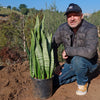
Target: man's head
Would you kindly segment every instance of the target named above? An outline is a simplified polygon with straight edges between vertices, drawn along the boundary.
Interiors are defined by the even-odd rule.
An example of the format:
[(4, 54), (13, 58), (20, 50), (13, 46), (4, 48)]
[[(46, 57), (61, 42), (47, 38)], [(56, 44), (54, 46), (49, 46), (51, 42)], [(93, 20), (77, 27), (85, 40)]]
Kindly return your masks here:
[(68, 25), (72, 28), (77, 28), (77, 25), (78, 27), (81, 22), (83, 18), (83, 16), (81, 8), (76, 4), (73, 4), (73, 3), (69, 5), (65, 13), (66, 17), (67, 15), (67, 19)]

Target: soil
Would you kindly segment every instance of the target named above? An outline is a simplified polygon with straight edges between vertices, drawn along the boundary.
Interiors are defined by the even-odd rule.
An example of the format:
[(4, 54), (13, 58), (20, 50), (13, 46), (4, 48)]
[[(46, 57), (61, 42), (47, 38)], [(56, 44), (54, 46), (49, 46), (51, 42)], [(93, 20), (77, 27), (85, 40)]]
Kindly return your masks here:
[[(34, 95), (33, 97), (32, 81), (30, 77), (29, 66), (29, 65), (28, 61), (24, 61), (23, 63), (19, 63), (15, 64), (7, 65), (0, 66), (0, 100), (41, 100), (39, 99), (35, 99)], [(56, 90), (51, 97), (46, 100), (100, 100), (100, 68), (97, 68), (99, 69), (92, 74), (94, 75), (90, 75), (91, 80), (89, 85), (88, 92), (85, 96), (78, 96), (75, 94), (76, 88), (77, 90), (77, 86), (76, 82), (75, 82), (68, 84), (63, 85)]]

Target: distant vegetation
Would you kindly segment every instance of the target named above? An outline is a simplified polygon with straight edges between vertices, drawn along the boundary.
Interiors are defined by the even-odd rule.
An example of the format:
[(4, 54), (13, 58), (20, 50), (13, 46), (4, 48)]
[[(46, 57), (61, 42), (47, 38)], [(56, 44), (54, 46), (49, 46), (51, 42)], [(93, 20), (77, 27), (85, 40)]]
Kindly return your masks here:
[[(0, 7), (0, 38), (0, 49), (4, 48), (6, 46), (10, 48), (16, 47), (19, 48), (20, 51), (25, 51), (25, 42), (26, 40), (30, 42), (28, 42), (28, 47), (30, 44), (31, 33), (30, 31), (31, 29), (34, 30), (35, 20), (36, 22), (36, 16), (38, 15), (41, 23), (41, 21), (44, 15), (45, 17), (45, 22), (44, 26), (46, 35), (50, 34), (54, 34), (58, 26), (63, 23), (66, 22), (66, 16), (64, 16), (64, 12), (58, 12), (55, 5), (50, 6), (49, 9), (43, 10), (38, 10), (34, 8), (28, 9), (26, 5), (25, 4), (21, 4), (20, 3), (19, 8), (14, 7), (12, 8), (11, 6), (7, 6), (7, 8)], [(85, 19), (93, 24), (95, 24), (97, 27), (100, 26), (100, 11), (96, 12), (95, 12), (89, 16), (90, 17), (85, 16)], [(63, 46), (60, 46), (59, 53), (63, 50)], [(60, 61), (61, 59), (61, 54), (59, 56)], [(6, 21), (6, 17), (8, 18)]]

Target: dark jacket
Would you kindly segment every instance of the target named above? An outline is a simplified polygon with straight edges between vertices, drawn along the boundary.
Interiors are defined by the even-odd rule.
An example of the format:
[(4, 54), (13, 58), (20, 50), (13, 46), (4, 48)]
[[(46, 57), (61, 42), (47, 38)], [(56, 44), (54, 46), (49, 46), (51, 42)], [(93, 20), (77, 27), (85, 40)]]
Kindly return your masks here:
[(97, 62), (95, 61), (94, 61), (97, 57), (97, 52), (98, 38), (98, 34), (96, 26), (93, 25), (84, 20), (82, 20), (81, 24), (77, 32), (76, 33), (75, 35), (72, 30), (67, 23), (65, 23), (59, 26), (59, 27), (55, 33), (53, 37), (53, 44), (57, 46), (55, 46), (53, 47), (58, 47), (62, 42), (65, 48), (65, 52), (66, 50), (67, 55), (72, 57), (75, 56), (81, 56), (93, 61), (93, 62)]

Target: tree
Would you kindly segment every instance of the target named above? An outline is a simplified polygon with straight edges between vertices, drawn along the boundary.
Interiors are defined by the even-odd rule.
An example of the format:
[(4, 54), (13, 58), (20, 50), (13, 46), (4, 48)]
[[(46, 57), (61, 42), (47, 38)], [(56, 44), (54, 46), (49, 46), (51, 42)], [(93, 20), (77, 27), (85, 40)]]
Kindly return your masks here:
[(20, 4), (19, 8), (21, 13), (25, 15), (27, 15), (27, 14), (29, 11), (26, 5), (24, 4)]
[(20, 10), (23, 15), (27, 15), (29, 11), (27, 8), (23, 8)]
[(6, 7), (9, 9), (11, 9), (11, 6), (9, 5)]
[(17, 11), (19, 10), (15, 7), (14, 7), (11, 9)]
[(20, 10), (24, 8), (26, 8), (28, 7), (24, 4), (20, 4), (19, 7)]

